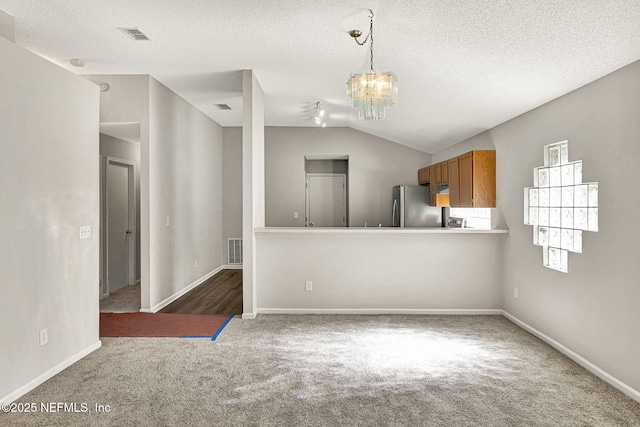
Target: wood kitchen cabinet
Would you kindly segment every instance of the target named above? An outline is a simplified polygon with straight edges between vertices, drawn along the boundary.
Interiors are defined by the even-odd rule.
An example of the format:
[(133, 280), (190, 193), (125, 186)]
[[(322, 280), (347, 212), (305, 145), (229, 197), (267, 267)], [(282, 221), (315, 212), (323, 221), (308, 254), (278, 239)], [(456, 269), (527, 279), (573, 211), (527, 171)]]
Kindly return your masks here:
[(430, 191), (429, 204), (435, 206), (437, 197), (435, 193), (438, 185), (449, 183), (449, 166), (447, 161), (429, 166), (418, 170), (418, 183), (421, 185), (430, 185)]
[(418, 183), (421, 185), (425, 185), (429, 183), (429, 168), (431, 167), (426, 167), (418, 170)]
[(429, 169), (429, 192), (430, 190), (429, 199), (429, 205), (434, 206), (435, 206), (436, 202), (435, 184), (436, 182), (436, 169), (435, 165), (432, 165)]
[(476, 150), (464, 154), (448, 161), (450, 206), (455, 207), (496, 207), (496, 180), (495, 175), (496, 167), (495, 165), (496, 161), (495, 150)]
[(435, 169), (435, 183), (438, 184), (446, 184), (449, 182), (448, 169), (448, 162), (445, 161), (437, 164), (433, 166)]
[(448, 160), (449, 186), (449, 192), (450, 206), (460, 206), (459, 187), (459, 162), (457, 157), (452, 159)]
[(452, 159), (420, 169), (418, 173), (418, 182), (422, 185), (429, 184), (430, 188), (429, 205), (436, 206), (436, 185), (449, 183), (449, 202), (451, 207), (496, 207), (496, 157), (495, 150), (474, 150)]
[(441, 182), (439, 183), (445, 184), (449, 182), (448, 166), (448, 162), (446, 161), (441, 163), (440, 162), (441, 178)]

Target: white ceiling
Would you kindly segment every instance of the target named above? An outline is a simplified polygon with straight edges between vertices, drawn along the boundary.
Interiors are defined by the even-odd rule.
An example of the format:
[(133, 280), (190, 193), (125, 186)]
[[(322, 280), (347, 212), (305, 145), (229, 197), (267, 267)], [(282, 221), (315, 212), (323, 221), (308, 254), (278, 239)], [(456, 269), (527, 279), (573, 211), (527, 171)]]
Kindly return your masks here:
[[(564, 1), (498, 0), (379, 0), (361, 1), (339, 0), (273, 0), (265, 3), (249, 0), (0, 0), (0, 9), (15, 17), (17, 43), (76, 73), (101, 74), (150, 74), (224, 126), (241, 126), (241, 69), (253, 69), (265, 93), (265, 120), (267, 126), (315, 126), (312, 115), (316, 100), (328, 111), (328, 126), (347, 126), (430, 153), (438, 151), (514, 117), (639, 59), (640, 55), (640, 0), (568, 0)], [(399, 103), (389, 109), (385, 120), (373, 122), (360, 121), (346, 100), (346, 82), (350, 73), (364, 68), (368, 49), (357, 45), (346, 32), (355, 27), (367, 32), (369, 7), (374, 10), (374, 49), (376, 70), (396, 72), (399, 83)], [(116, 27), (140, 27), (153, 41), (133, 42)], [(82, 69), (69, 65), (70, 58), (82, 58), (87, 65)], [(220, 111), (212, 104), (229, 103), (233, 111)]]

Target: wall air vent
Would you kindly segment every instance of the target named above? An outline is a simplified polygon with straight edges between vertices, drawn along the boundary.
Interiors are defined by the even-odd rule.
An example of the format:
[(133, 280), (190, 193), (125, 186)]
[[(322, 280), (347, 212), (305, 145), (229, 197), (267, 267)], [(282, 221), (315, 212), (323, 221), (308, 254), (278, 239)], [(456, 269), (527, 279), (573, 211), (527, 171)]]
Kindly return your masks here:
[(242, 240), (241, 238), (228, 238), (228, 265), (242, 265), (243, 261), (243, 257)]
[(232, 109), (229, 105), (225, 104), (214, 104), (218, 109), (223, 110), (230, 110)]
[(118, 27), (118, 29), (124, 33), (129, 37), (134, 40), (139, 41), (147, 40), (151, 40), (148, 36), (135, 27)]

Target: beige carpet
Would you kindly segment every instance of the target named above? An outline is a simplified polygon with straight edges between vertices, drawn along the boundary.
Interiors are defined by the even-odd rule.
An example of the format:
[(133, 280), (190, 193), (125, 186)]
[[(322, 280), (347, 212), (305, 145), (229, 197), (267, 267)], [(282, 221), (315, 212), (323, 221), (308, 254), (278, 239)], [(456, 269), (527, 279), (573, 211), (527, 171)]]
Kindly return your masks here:
[(24, 402), (85, 402), (91, 410), (96, 403), (111, 406), (110, 413), (66, 413), (0, 414), (0, 425), (77, 426), (91, 425), (138, 426), (512, 426), (640, 426), (640, 404), (623, 395), (536, 338), (499, 316), (296, 316), (270, 315), (251, 320), (233, 319), (216, 342), (195, 339), (129, 338), (103, 339), (103, 347), (19, 400)]
[(132, 312), (139, 312), (141, 305), (141, 288), (138, 283), (137, 285), (127, 286), (113, 293), (107, 298), (100, 301), (100, 312), (111, 312), (115, 313)]

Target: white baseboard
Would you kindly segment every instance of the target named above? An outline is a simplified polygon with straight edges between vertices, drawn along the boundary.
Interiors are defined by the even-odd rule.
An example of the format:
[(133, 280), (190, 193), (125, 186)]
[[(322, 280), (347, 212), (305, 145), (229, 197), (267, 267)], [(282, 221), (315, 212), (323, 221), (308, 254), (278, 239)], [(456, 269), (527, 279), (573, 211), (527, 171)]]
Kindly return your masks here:
[(600, 368), (558, 342), (520, 320), (506, 311), (502, 310), (502, 315), (518, 326), (534, 335), (554, 348), (577, 363), (596, 376), (636, 401), (640, 402), (640, 392), (634, 389), (606, 372)]
[(247, 319), (251, 320), (256, 318), (257, 314), (255, 313), (243, 313), (242, 316), (242, 320)]
[(498, 309), (383, 309), (379, 308), (373, 309), (309, 309), (287, 308), (258, 308), (258, 314), (364, 314), (368, 315), (383, 314), (423, 315), (502, 315), (502, 310)]
[(53, 377), (89, 354), (101, 347), (101, 341), (97, 341), (97, 342), (50, 369), (30, 382), (11, 393), (0, 400), (0, 404), (10, 403), (18, 399), (22, 396), (29, 392)]
[(177, 292), (172, 295), (149, 309), (141, 309), (140, 312), (151, 313), (155, 313), (162, 309), (182, 296), (188, 292), (192, 290), (216, 274), (224, 269), (224, 265), (223, 265), (206, 274), (194, 282)]
[(241, 265), (223, 265), (222, 267), (223, 269), (234, 270), (239, 270), (243, 269), (243, 266)]

